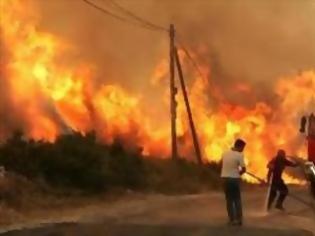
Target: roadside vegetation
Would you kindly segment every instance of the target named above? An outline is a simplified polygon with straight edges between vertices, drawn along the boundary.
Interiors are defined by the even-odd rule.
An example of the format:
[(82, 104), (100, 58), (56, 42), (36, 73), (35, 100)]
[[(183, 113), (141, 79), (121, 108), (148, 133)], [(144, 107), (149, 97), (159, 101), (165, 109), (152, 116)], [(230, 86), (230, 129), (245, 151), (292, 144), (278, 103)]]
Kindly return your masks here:
[(69, 134), (59, 136), (54, 143), (24, 139), (22, 133), (17, 132), (0, 147), (0, 165), (4, 166), (10, 179), (1, 185), (2, 199), (13, 199), (22, 194), (15, 194), (29, 188), (33, 194), (36, 189), (41, 192), (65, 195), (74, 194), (92, 195), (116, 191), (130, 191), (153, 192), (170, 194), (185, 193), (196, 193), (219, 188), (219, 181), (218, 166), (214, 164), (200, 166), (184, 159), (175, 160), (143, 157), (140, 152), (126, 150), (118, 139), (111, 145), (105, 145), (98, 142), (93, 132), (86, 135), (74, 132)]

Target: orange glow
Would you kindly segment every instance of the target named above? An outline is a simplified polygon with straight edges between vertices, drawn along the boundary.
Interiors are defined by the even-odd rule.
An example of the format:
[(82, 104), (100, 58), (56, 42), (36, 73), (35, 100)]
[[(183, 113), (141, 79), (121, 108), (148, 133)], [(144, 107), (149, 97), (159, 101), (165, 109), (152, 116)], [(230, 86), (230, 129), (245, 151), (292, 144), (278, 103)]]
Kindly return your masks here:
[[(98, 138), (105, 143), (111, 143), (116, 138), (123, 139), (129, 148), (141, 147), (144, 155), (166, 158), (170, 155), (170, 133), (169, 122), (160, 122), (158, 117), (151, 117), (146, 111), (142, 96), (130, 93), (119, 85), (107, 84), (96, 87), (93, 83), (93, 73), (89, 64), (85, 63), (76, 67), (68, 66), (58, 63), (57, 58), (68, 52), (62, 41), (50, 33), (37, 31), (35, 10), (27, 4), (28, 0), (0, 0), (2, 11), (0, 26), (1, 31), (1, 42), (4, 47), (6, 56), (3, 67), (5, 74), (3, 78), (7, 84), (12, 110), (19, 114), (18, 122), (28, 138), (41, 139), (53, 142), (60, 133), (67, 127), (84, 134), (92, 130), (96, 130)], [(278, 148), (285, 148), (289, 154), (305, 155), (305, 148), (304, 137), (298, 135), (299, 118), (312, 107), (314, 111), (315, 71), (307, 71), (298, 75), (287, 78), (280, 78), (273, 89), (277, 99), (272, 105), (262, 101), (251, 107), (232, 104), (225, 102), (223, 90), (212, 85), (208, 80), (202, 78), (197, 74), (190, 73), (188, 91), (204, 161), (219, 161), (223, 152), (230, 147), (235, 139), (240, 137), (246, 140), (248, 144), (245, 155), (249, 170), (261, 177), (265, 176), (267, 162), (274, 154)], [(193, 147), (182, 96), (178, 94), (178, 112), (177, 123), (180, 154), (188, 158), (194, 159)], [(153, 71), (151, 79), (153, 86), (161, 86), (160, 82), (164, 78), (168, 78), (168, 60), (163, 58)], [(252, 93), (252, 89), (248, 84), (238, 83), (235, 88), (241, 92)], [(200, 69), (207, 78), (211, 78), (211, 71), (206, 65)], [(184, 53), (181, 50), (180, 55), (185, 70), (189, 70)], [(214, 104), (209, 95), (210, 91), (214, 91), (214, 97), (221, 101)], [(300, 181), (286, 175), (287, 180), (295, 183)], [(11, 134), (0, 133), (0, 139)]]

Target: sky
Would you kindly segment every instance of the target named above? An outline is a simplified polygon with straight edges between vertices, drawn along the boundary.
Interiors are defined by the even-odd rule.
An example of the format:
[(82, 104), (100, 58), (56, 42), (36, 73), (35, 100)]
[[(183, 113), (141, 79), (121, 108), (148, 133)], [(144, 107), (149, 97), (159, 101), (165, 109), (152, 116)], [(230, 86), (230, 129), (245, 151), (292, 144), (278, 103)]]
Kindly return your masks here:
[[(119, 4), (137, 15), (154, 23), (167, 28), (171, 22), (175, 25), (177, 33), (201, 66), (209, 68), (211, 73), (208, 79), (222, 88), (223, 95), (232, 101), (252, 105), (259, 101), (265, 101), (269, 102), (273, 100), (273, 85), (280, 78), (290, 76), (315, 67), (315, 1), (309, 0), (282, 0), (276, 1), (266, 0), (121, 0), (115, 0)], [(81, 0), (33, 0), (34, 4), (38, 10), (40, 30), (52, 33), (72, 47), (72, 51), (65, 56), (69, 61), (88, 62), (95, 70), (94, 81), (98, 84), (118, 84), (153, 100), (161, 95), (162, 90), (152, 88), (151, 78), (155, 68), (163, 60), (168, 60), (169, 50), (169, 39), (167, 33), (150, 31), (112, 18), (96, 10)], [(235, 93), (235, 85), (240, 83), (249, 85), (254, 92), (256, 98), (249, 102), (245, 94)], [(111, 5), (110, 0), (91, 0), (96, 4), (117, 14), (121, 13)], [(193, 79), (190, 75), (186, 73), (188, 82)], [(167, 79), (161, 85), (167, 88)]]

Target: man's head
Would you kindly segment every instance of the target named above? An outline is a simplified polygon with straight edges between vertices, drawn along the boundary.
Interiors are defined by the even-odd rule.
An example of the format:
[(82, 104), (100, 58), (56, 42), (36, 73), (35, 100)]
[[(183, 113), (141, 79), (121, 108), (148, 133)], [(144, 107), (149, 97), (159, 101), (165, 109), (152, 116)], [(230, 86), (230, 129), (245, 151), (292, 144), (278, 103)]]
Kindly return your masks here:
[(277, 155), (277, 157), (284, 158), (286, 157), (286, 153), (283, 149), (279, 149), (281, 150), (278, 150)]
[(244, 149), (246, 145), (246, 142), (245, 141), (241, 139), (237, 139), (234, 144), (233, 150), (234, 148), (234, 150), (239, 152), (243, 152)]

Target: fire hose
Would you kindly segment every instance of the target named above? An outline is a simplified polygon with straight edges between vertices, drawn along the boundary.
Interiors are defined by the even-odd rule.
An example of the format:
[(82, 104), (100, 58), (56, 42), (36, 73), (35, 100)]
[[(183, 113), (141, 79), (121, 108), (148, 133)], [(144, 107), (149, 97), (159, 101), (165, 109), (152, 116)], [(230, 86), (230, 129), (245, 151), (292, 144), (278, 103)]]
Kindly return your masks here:
[[(311, 209), (315, 210), (314, 206), (309, 202), (308, 202), (305, 200), (291, 193), (289, 193), (288, 196), (296, 200), (297, 201), (298, 201), (307, 206), (313, 208)], [(263, 179), (257, 176), (252, 173), (247, 171), (248, 172), (244, 172), (248, 175), (255, 179), (259, 182), (263, 184), (264, 184), (268, 183)]]

